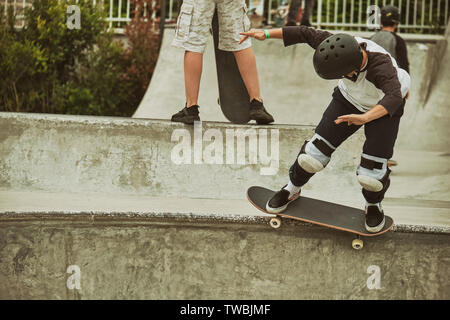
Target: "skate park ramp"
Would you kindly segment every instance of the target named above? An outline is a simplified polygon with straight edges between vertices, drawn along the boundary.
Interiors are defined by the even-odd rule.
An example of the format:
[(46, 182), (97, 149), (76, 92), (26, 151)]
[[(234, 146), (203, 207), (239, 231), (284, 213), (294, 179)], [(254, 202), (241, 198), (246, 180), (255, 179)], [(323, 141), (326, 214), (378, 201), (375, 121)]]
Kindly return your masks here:
[[(450, 299), (450, 163), (447, 120), (450, 51), (441, 40), (408, 45), (416, 48), (423, 59), (414, 59), (414, 69), (426, 71), (429, 83), (424, 91), (418, 89), (414, 99), (424, 101), (416, 110), (408, 101), (411, 113), (403, 124), (400, 139), (405, 141), (394, 157), (399, 162), (391, 174), (391, 184), (382, 207), (395, 221), (394, 229), (382, 237), (364, 238), (364, 248), (358, 251), (351, 248), (354, 235), (304, 223), (283, 221), (280, 229), (271, 229), (268, 223), (270, 217), (254, 209), (245, 197), (245, 189), (254, 184), (276, 189), (287, 183), (288, 171), (304, 140), (313, 134), (316, 117), (320, 117), (326, 99), (321, 89), (303, 96), (311, 103), (320, 103), (320, 109), (303, 108), (303, 99), (283, 93), (287, 101), (298, 99), (300, 113), (290, 112), (285, 118), (298, 117), (299, 123), (276, 124), (268, 126), (233, 125), (220, 118), (219, 109), (215, 104), (217, 90), (210, 94), (211, 104), (201, 103), (203, 121), (209, 114), (218, 122), (205, 121), (194, 127), (168, 121), (168, 116), (180, 109), (184, 103), (182, 78), (172, 69), (171, 78), (181, 80), (181, 86), (169, 85), (160, 78), (166, 74), (157, 71), (149, 89), (168, 90), (156, 96), (161, 99), (160, 117), (148, 115), (148, 119), (15, 113), (0, 113), (0, 299)], [(355, 173), (364, 139), (362, 130), (344, 142), (334, 154), (328, 166), (302, 189), (302, 195), (360, 208), (365, 204)], [(81, 273), (80, 287), (75, 289), (68, 284), (74, 269)], [(207, 80), (206, 60), (202, 89), (217, 87)], [(168, 60), (182, 67), (182, 55)], [(271, 74), (271, 81), (284, 81), (282, 76)], [(327, 83), (320, 81), (322, 89), (331, 90)], [(443, 70), (435, 77), (429, 75), (434, 70)], [(277, 108), (284, 108), (280, 96), (277, 102)], [(264, 72), (257, 54), (261, 77)], [(436, 57), (435, 61), (428, 55), (432, 50)]]
[[(298, 125), (317, 125), (323, 112), (331, 99), (331, 93), (337, 82), (324, 80), (316, 75), (312, 65), (313, 50), (308, 45), (300, 44), (284, 48), (281, 40), (258, 41), (253, 39), (252, 45), (256, 57), (262, 97), (269, 112), (273, 114), (276, 123)], [(403, 118), (398, 141), (398, 147), (432, 150), (443, 149), (450, 147), (449, 138), (428, 140), (428, 133), (436, 135), (442, 128), (445, 132), (449, 117), (447, 112), (443, 112), (446, 105), (445, 100), (448, 96), (447, 89), (450, 81), (448, 73), (438, 71), (448, 68), (449, 63), (445, 60), (448, 55), (444, 55), (448, 40), (448, 36), (423, 37), (404, 35), (407, 42), (412, 87)], [(165, 30), (160, 54), (151, 83), (141, 103), (132, 118), (163, 119), (170, 119), (171, 115), (179, 111), (185, 104), (183, 63), (184, 51), (171, 46), (175, 31), (169, 28)], [(205, 50), (203, 61), (203, 70), (199, 96), (200, 116), (203, 121), (223, 121), (228, 122), (220, 111), (218, 104), (218, 91), (214, 52), (212, 37), (210, 37)], [(352, 33), (367, 38), (372, 34), (368, 32)], [(411, 130), (411, 126), (419, 125), (422, 130)], [(435, 78), (436, 73), (440, 79)], [(411, 145), (411, 140), (416, 142)]]
[[(398, 159), (400, 163), (391, 176), (393, 183), (382, 206), (397, 223), (389, 234), (364, 240), (364, 249), (357, 251), (351, 248), (352, 234), (284, 220), (280, 229), (272, 229), (268, 223), (270, 217), (253, 208), (244, 196), (247, 186), (256, 185), (278, 188), (287, 182), (287, 172), (298, 151), (297, 143), (312, 134), (314, 126), (259, 126), (257, 134), (259, 144), (265, 134), (279, 136), (279, 163), (271, 166), (278, 169), (274, 175), (263, 175), (261, 169), (269, 165), (259, 162), (255, 164), (234, 162), (212, 163), (205, 157), (197, 159), (195, 138), (188, 143), (192, 151), (190, 164), (177, 163), (178, 136), (194, 137), (196, 128), (167, 121), (101, 117), (0, 113), (0, 120), (0, 299), (448, 299), (450, 271), (450, 203), (448, 199), (448, 157), (429, 152), (426, 157), (413, 151)], [(325, 170), (301, 190), (303, 195), (359, 208), (364, 204), (354, 172), (358, 162), (363, 136), (355, 135), (339, 148)], [(225, 137), (230, 130), (252, 130), (253, 126), (239, 126), (204, 121), (201, 128), (204, 136), (213, 133)], [(74, 269), (81, 271), (81, 289), (68, 288), (66, 284)], [(198, 149), (206, 154), (210, 142)], [(441, 185), (431, 182), (446, 175)], [(224, 140), (223, 155), (230, 144)]]

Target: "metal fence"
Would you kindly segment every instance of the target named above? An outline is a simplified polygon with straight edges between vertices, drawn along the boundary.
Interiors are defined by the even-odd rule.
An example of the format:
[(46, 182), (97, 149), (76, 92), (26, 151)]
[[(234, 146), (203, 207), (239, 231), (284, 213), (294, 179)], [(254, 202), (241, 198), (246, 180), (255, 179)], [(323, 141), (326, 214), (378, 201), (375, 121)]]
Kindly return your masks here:
[(376, 6), (381, 7), (387, 5), (393, 5), (399, 8), (401, 19), (398, 31), (405, 32), (421, 33), (436, 32), (442, 32), (448, 23), (449, 15), (449, 0), (365, 0), (367, 1), (343, 0), (338, 1), (330, 0), (316, 0), (316, 5), (312, 19), (312, 24), (320, 28), (347, 28), (360, 30), (367, 30), (369, 16), (374, 12), (368, 9), (372, 6)]
[[(449, 20), (449, 0), (324, 0), (315, 0), (315, 5), (310, 21), (313, 26), (325, 29), (343, 29), (359, 31), (367, 31), (367, 21), (372, 12), (367, 10), (373, 5), (381, 7), (387, 4), (395, 5), (400, 9), (401, 19), (399, 30), (404, 33), (442, 33)], [(92, 0), (95, 5), (98, 1), (109, 12), (106, 20), (110, 27), (120, 32), (123, 27), (132, 19), (132, 6), (129, 0)], [(272, 26), (276, 23), (274, 18), (281, 7), (286, 11), (290, 0), (246, 0), (247, 4), (251, 7), (258, 3), (262, 9), (263, 21), (265, 25)], [(166, 13), (165, 22), (170, 25), (176, 21), (182, 0), (166, 0)], [(30, 5), (30, 0), (0, 0), (0, 4), (12, 4), (19, 22), (23, 17), (23, 8)], [(148, 0), (151, 6), (156, 7), (161, 0)], [(305, 0), (301, 0), (304, 6)], [(156, 15), (156, 9), (152, 13)], [(74, 0), (70, 3), (79, 2)]]
[[(130, 0), (92, 0), (94, 5), (103, 10), (107, 10), (108, 14), (106, 21), (108, 22), (109, 28), (113, 28), (120, 33), (124, 31), (122, 27), (130, 22), (132, 17), (132, 6)], [(13, 12), (16, 17), (17, 22), (16, 27), (24, 27), (24, 9), (31, 6), (32, 0), (0, 0), (0, 5), (4, 6), (5, 15), (6, 15), (8, 6), (12, 7)], [(155, 8), (161, 0), (150, 0), (144, 4), (144, 8), (150, 5)], [(79, 0), (66, 1), (71, 4), (77, 4)], [(152, 10), (153, 14), (152, 18), (155, 18), (156, 14), (156, 10)], [(147, 10), (144, 10), (144, 18), (146, 15)], [(171, 4), (174, 0), (170, 0)]]

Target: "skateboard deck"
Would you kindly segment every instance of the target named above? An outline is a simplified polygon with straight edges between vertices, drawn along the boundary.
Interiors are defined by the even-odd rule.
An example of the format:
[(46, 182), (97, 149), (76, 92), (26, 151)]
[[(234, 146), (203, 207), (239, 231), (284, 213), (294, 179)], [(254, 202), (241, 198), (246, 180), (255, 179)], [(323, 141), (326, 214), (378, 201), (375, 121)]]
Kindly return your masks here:
[(212, 26), (212, 31), (213, 35), (217, 74), (218, 78), (219, 96), (218, 102), (225, 117), (231, 122), (237, 124), (244, 124), (250, 122), (250, 107), (249, 96), (243, 80), (240, 74), (233, 52), (223, 51), (218, 48), (219, 38), (219, 34), (217, 10), (216, 10), (213, 17)]
[[(390, 216), (385, 216), (385, 225), (381, 231), (376, 233), (369, 233), (365, 228), (365, 214), (363, 210), (355, 208), (301, 196), (296, 200), (292, 201), (284, 212), (275, 215), (280, 217), (298, 220), (348, 232), (361, 236), (370, 237), (380, 235), (390, 230), (393, 226), (393, 220)], [(256, 208), (265, 213), (274, 215), (266, 211), (266, 202), (277, 192), (261, 187), (253, 186), (247, 189), (247, 198)], [(360, 249), (355, 247), (357, 244), (353, 248)]]

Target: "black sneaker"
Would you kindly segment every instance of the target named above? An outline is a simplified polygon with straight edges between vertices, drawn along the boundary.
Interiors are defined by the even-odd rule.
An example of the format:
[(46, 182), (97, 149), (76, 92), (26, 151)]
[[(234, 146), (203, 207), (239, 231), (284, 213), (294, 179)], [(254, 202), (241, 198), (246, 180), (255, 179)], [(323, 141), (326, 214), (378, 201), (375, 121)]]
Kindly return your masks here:
[(180, 122), (188, 124), (193, 124), (195, 120), (196, 121), (200, 121), (198, 106), (199, 105), (194, 105), (190, 107), (189, 108), (185, 107), (180, 111), (172, 116), (171, 121), (174, 122)]
[(385, 219), (383, 210), (380, 203), (377, 204), (372, 204), (366, 205), (365, 211), (366, 215), (366, 219), (365, 224), (366, 230), (371, 233), (375, 233), (380, 232), (383, 228), (385, 224)]
[(284, 189), (285, 185), (281, 190), (274, 194), (274, 196), (267, 202), (266, 207), (266, 211), (270, 213), (279, 213), (284, 211), (287, 207), (289, 203), (297, 199), (300, 195), (300, 191), (292, 196), (290, 197), (289, 198), (290, 192)]
[(250, 120), (255, 120), (257, 124), (268, 124), (274, 121), (273, 117), (268, 113), (264, 107), (263, 103), (255, 99), (253, 99), (250, 104), (251, 104), (250, 109)]

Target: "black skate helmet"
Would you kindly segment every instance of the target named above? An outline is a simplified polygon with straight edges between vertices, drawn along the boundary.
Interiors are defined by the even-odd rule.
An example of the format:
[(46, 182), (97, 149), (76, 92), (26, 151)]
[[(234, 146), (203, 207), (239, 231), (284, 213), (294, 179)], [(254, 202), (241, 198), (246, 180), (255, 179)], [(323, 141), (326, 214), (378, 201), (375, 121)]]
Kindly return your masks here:
[(396, 6), (388, 5), (381, 8), (381, 24), (384, 26), (394, 26), (395, 24), (399, 24), (400, 20), (400, 17), (399, 10)]
[(350, 35), (341, 33), (333, 35), (322, 41), (316, 49), (313, 58), (313, 62), (316, 73), (321, 77), (325, 79), (339, 79), (354, 71), (359, 72), (363, 59), (362, 49), (354, 37)]

